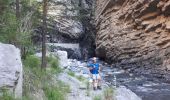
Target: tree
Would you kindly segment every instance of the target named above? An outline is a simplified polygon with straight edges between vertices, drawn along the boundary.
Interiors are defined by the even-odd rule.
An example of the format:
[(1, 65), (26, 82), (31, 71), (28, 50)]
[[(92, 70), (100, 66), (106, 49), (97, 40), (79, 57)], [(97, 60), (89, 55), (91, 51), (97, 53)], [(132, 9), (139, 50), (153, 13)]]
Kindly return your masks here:
[(20, 5), (19, 7), (20, 3), (19, 0), (16, 0), (16, 18), (19, 19), (20, 15)]
[(47, 27), (47, 6), (48, 0), (43, 0), (43, 23), (42, 28), (43, 26), (42, 39), (42, 61), (41, 66), (42, 68), (46, 68), (47, 63), (46, 60), (46, 43), (45, 45), (46, 41), (46, 37)]

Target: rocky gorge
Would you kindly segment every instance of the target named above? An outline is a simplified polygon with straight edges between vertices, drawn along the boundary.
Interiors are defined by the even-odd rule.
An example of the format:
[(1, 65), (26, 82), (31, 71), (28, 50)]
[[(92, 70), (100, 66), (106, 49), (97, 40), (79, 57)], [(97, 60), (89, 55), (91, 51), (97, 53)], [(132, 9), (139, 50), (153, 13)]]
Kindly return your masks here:
[[(46, 100), (53, 97), (58, 100), (58, 98), (62, 100), (97, 100), (93, 98), (99, 98), (99, 100), (169, 100), (170, 96), (170, 41), (170, 0), (49, 0), (48, 4), (47, 21), (46, 47), (47, 66), (41, 69), (42, 48), (40, 47), (43, 29), (41, 25), (32, 30), (31, 38), (34, 46), (28, 46), (29, 44), (23, 44), (27, 41), (23, 40), (21, 43), (23, 47), (26, 46), (29, 52), (25, 54), (25, 58), (21, 57), (19, 48), (22, 49), (16, 41), (15, 42), (7, 41), (14, 45), (0, 43), (0, 100), (2, 96), (6, 97), (4, 90), (9, 90), (16, 98), (24, 96), (28, 96), (27, 98), (35, 100), (39, 99), (42, 100)], [(96, 56), (101, 67), (102, 86), (102, 90), (92, 91), (92, 81), (88, 67), (92, 56)], [(40, 6), (43, 0), (34, 0), (40, 2)], [(108, 94), (110, 95), (110, 99), (107, 98)], [(109, 94), (107, 90), (112, 94)], [(4, 30), (9, 30), (8, 28)]]
[(130, 72), (134, 72), (139, 74), (148, 75), (163, 79), (169, 83), (170, 78), (169, 69), (169, 58), (170, 50), (169, 46), (170, 20), (170, 12), (169, 14), (170, 6), (170, 0), (106, 0), (96, 0), (96, 4), (95, 17), (97, 33), (96, 36), (96, 52), (98, 56), (115, 65), (114, 67), (121, 67), (128, 70)]

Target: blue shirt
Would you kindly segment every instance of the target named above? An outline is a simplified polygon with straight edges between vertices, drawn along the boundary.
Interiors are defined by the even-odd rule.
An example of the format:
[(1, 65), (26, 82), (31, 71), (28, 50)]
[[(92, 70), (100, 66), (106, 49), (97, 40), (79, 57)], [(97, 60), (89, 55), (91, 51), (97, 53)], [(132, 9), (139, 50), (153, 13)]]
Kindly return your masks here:
[(93, 74), (98, 74), (99, 72), (99, 64), (97, 63), (94, 63), (87, 65), (93, 69), (89, 71)]

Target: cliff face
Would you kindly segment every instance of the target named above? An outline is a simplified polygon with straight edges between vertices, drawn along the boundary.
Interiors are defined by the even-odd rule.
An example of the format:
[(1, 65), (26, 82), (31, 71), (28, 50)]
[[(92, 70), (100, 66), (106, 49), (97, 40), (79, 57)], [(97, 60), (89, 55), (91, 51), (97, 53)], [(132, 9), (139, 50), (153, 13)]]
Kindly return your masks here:
[[(97, 30), (96, 45), (97, 46), (96, 51), (97, 55), (109, 61), (119, 67), (122, 67), (130, 70), (128, 71), (139, 72), (145, 74), (150, 74), (155, 75), (158, 77), (168, 77), (163, 74), (170, 70), (170, 36), (170, 0), (106, 0), (96, 0), (96, 14), (95, 18)], [(153, 70), (147, 70), (151, 68)]]
[[(52, 22), (50, 22), (51, 26), (50, 24), (49, 27), (51, 30), (49, 37), (49, 42), (56, 43), (79, 43), (80, 45), (80, 49), (83, 49), (81, 50), (82, 52), (85, 48), (86, 49), (90, 52), (88, 52), (89, 55), (93, 55), (94, 53), (94, 47), (95, 45), (94, 40), (95, 42), (94, 29), (95, 29), (94, 24), (91, 23), (91, 19), (93, 15), (92, 11), (93, 5), (93, 0), (51, 0), (54, 1), (49, 4), (48, 16), (52, 18)], [(82, 53), (83, 55), (83, 52)]]
[[(94, 35), (95, 28), (94, 24), (91, 23), (91, 19), (94, 14), (93, 15), (92, 10), (94, 6), (93, 0), (50, 0), (48, 4), (48, 31), (47, 42), (50, 43), (76, 43), (80, 44), (80, 49), (82, 49), (81, 51), (85, 49), (89, 50), (88, 54), (91, 55), (95, 54), (94, 50), (95, 48), (95, 33)], [(33, 39), (37, 44), (37, 41), (41, 41), (41, 29), (40, 27), (37, 31), (38, 34), (35, 34), (35, 37), (34, 35)], [(41, 1), (43, 0), (38, 0)]]
[[(52, 21), (50, 22), (51, 24), (52, 34), (55, 36), (51, 36), (52, 40), (52, 41), (57, 42), (65, 42), (64, 36), (65, 37), (72, 39), (77, 39), (81, 36), (83, 32), (83, 28), (82, 23), (78, 20), (75, 19), (76, 15), (77, 17), (79, 13), (79, 11), (75, 8), (79, 6), (79, 2), (78, 0), (72, 1), (74, 0), (53, 0), (53, 1), (49, 3), (48, 15), (49, 19), (51, 16)], [(56, 35), (60, 35), (60, 37), (56, 36)], [(57, 37), (57, 39), (55, 38)], [(64, 39), (61, 39), (62, 38)]]

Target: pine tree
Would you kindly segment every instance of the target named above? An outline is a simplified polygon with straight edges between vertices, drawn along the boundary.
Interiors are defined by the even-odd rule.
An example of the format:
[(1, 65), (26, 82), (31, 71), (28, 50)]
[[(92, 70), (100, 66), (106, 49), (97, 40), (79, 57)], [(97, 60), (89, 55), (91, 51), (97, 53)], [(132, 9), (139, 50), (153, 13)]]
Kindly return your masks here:
[(41, 66), (42, 68), (46, 68), (47, 63), (46, 60), (46, 43), (45, 45), (46, 41), (47, 25), (47, 6), (48, 0), (43, 0), (43, 26), (42, 39), (42, 62)]

